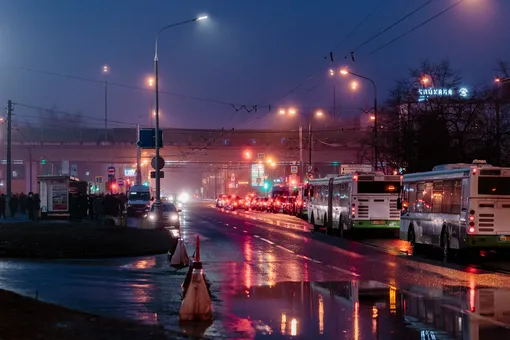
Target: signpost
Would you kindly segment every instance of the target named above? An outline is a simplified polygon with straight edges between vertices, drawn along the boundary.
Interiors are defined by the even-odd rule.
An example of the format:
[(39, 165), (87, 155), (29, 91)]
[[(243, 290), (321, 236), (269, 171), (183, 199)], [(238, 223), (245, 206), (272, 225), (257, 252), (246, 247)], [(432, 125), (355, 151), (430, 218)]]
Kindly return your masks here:
[(95, 178), (95, 182), (98, 184), (102, 184), (103, 182), (103, 177), (101, 176), (96, 176)]
[(158, 168), (160, 169), (156, 169), (156, 157), (155, 157), (151, 160), (151, 164), (152, 168), (156, 170), (160, 170), (164, 168), (165, 166), (165, 160), (160, 156), (158, 160)]
[[(139, 132), (139, 139), (137, 142), (137, 146), (143, 149), (155, 149), (156, 147), (155, 139), (156, 139), (155, 131), (154, 127), (149, 129), (140, 129)], [(163, 148), (163, 132), (160, 128), (158, 135), (158, 140), (159, 148)]]
[(297, 174), (298, 172), (298, 166), (294, 165), (292, 166), (291, 167), (291, 173), (293, 174)]
[(117, 183), (119, 186), (120, 187), (124, 186), (124, 179), (122, 178), (118, 178)]
[(107, 174), (108, 172), (108, 177), (111, 178), (115, 177), (115, 171), (116, 173), (115, 167), (111, 166), (109, 168), (108, 166)]

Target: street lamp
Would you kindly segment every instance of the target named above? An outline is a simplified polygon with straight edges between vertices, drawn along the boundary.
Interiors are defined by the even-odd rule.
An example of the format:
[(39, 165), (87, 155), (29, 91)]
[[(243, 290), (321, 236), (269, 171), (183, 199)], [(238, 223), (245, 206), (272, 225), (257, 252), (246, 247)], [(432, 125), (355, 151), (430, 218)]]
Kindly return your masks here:
[[(308, 163), (311, 168), (312, 166), (312, 119), (308, 116), (308, 128), (309, 156)], [(304, 181), (304, 171), (303, 152), (303, 148), (302, 123), (300, 122), (299, 130), (300, 152), (300, 159), (301, 173), (303, 177), (303, 183)], [(304, 113), (300, 112), (292, 108), (287, 110), (285, 109), (280, 109), (279, 112), (282, 115), (289, 114), (287, 115), (293, 116), (297, 114), (305, 115)], [(322, 110), (315, 110), (312, 115), (317, 118), (321, 118), (325, 115)]]
[(155, 197), (154, 210), (157, 220), (157, 221), (161, 221), (162, 217), (161, 200), (160, 176), (159, 165), (160, 150), (159, 143), (159, 85), (158, 60), (158, 43), (160, 34), (167, 29), (186, 24), (201, 21), (207, 19), (207, 16), (201, 16), (192, 19), (168, 25), (162, 28), (157, 32), (155, 40), (154, 70), (155, 103), (155, 166), (156, 198)]
[(374, 136), (374, 156), (375, 170), (377, 171), (378, 167), (377, 152), (377, 131), (378, 129), (377, 124), (378, 126), (377, 120), (378, 116), (377, 107), (377, 87), (375, 83), (371, 78), (351, 72), (346, 68), (344, 68), (340, 70), (340, 72), (343, 76), (351, 75), (368, 81), (373, 85), (374, 95), (374, 112), (373, 119), (371, 118), (374, 122), (373, 132)]
[(104, 116), (105, 136), (104, 138), (105, 144), (108, 140), (108, 132), (107, 127), (108, 129), (107, 118), (107, 114), (108, 110), (107, 109), (108, 103), (107, 101), (108, 85), (106, 76), (109, 72), (109, 66), (107, 65), (103, 65), (102, 72), (105, 77), (104, 86)]

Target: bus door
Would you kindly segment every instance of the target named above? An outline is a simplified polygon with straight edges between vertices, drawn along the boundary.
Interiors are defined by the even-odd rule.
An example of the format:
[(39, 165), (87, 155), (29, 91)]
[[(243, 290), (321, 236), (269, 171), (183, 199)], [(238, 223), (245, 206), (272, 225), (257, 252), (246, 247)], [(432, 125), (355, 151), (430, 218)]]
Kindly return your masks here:
[(328, 187), (328, 200), (327, 205), (328, 203), (327, 210), (327, 214), (328, 218), (327, 225), (324, 226), (327, 228), (331, 228), (333, 225), (332, 221), (333, 219), (333, 206), (332, 208), (333, 200), (333, 184), (334, 178), (330, 178), (329, 180)]

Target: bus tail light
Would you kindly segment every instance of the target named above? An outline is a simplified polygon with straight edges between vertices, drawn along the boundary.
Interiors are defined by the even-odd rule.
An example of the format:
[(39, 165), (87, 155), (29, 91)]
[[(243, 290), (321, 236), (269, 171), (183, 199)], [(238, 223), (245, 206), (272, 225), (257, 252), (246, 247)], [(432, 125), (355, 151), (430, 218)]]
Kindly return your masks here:
[(476, 232), (475, 225), (475, 212), (474, 210), (470, 210), (469, 214), (470, 214), (468, 219), (469, 219), (468, 229), (468, 233), (470, 234), (474, 234)]
[(475, 168), (472, 169), (472, 174), (475, 175), (476, 175), (477, 171), (477, 169)]
[(356, 207), (354, 203), (353, 203), (351, 208), (352, 218), (355, 218), (356, 211)]

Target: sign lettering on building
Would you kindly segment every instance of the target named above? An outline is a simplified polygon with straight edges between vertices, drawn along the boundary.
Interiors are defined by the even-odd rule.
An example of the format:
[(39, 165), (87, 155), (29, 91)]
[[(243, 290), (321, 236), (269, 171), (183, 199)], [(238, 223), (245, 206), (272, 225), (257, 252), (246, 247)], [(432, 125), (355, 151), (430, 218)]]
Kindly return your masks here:
[(457, 95), (462, 98), (466, 98), (469, 92), (467, 88), (464, 87), (457, 90), (450, 88), (422, 88), (418, 89), (419, 101), (423, 101), (430, 97), (451, 97)]

